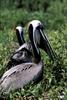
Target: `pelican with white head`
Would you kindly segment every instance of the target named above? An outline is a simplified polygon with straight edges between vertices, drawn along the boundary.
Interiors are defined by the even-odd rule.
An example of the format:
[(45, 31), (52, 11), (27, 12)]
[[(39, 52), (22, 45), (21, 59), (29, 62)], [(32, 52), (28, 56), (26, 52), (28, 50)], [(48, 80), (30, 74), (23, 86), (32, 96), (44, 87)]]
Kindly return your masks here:
[(18, 41), (20, 46), (24, 44), (25, 43), (24, 36), (23, 27), (19, 26), (17, 26), (16, 29), (16, 33)]

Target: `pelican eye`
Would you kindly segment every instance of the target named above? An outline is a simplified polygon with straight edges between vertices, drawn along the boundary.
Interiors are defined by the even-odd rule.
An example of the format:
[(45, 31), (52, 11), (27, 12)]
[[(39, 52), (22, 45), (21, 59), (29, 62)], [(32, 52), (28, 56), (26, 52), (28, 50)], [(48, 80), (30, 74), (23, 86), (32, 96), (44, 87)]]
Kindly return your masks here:
[(38, 25), (40, 26), (37, 26), (38, 31), (39, 29), (43, 30), (44, 29), (43, 25)]

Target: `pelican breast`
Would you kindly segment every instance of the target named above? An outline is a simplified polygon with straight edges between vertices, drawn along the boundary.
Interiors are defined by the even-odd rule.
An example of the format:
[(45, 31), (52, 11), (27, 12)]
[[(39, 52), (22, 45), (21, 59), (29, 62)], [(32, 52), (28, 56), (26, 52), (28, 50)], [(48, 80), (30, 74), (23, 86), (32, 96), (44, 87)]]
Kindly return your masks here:
[(0, 91), (3, 92), (7, 92), (8, 93), (12, 90), (19, 88), (21, 88), (25, 85), (33, 81), (34, 82), (38, 80), (38, 78), (39, 80), (42, 75), (42, 71), (43, 65), (42, 67), (42, 62), (37, 63), (39, 64), (31, 63), (24, 63), (11, 68), (11, 69), (5, 72), (0, 81)]

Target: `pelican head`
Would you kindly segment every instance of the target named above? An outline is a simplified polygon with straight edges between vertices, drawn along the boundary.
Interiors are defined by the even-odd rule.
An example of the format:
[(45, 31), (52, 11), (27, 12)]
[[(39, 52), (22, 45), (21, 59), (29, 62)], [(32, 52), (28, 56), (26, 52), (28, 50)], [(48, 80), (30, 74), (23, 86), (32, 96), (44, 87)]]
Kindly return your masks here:
[(55, 55), (52, 49), (48, 39), (46, 33), (44, 33), (43, 29), (44, 31), (43, 26), (43, 24), (38, 20), (34, 20), (30, 22), (28, 26), (29, 35), (30, 41), (31, 41), (34, 52), (34, 55), (37, 60), (38, 58), (38, 62), (41, 58), (40, 57), (40, 53), (39, 48), (43, 49), (49, 56), (53, 61), (55, 56)]
[(16, 33), (18, 40), (20, 46), (25, 43), (24, 36), (22, 35), (24, 35), (22, 26), (17, 26), (16, 29)]

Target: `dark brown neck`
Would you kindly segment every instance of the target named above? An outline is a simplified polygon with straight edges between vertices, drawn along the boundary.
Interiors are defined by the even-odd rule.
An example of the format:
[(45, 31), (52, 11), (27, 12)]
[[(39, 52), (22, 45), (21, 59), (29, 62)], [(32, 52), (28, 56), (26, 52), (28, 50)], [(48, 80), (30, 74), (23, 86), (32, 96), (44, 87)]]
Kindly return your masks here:
[(16, 33), (18, 41), (20, 46), (24, 44), (25, 42), (23, 35), (23, 32), (21, 32), (21, 35), (17, 29)]
[(33, 30), (32, 24), (31, 26), (30, 24), (29, 31), (29, 37), (32, 45), (34, 56), (35, 61), (36, 63), (40, 62), (41, 58), (39, 49), (36, 44), (35, 42), (34, 44), (35, 41), (33, 37), (33, 33), (34, 35)]

